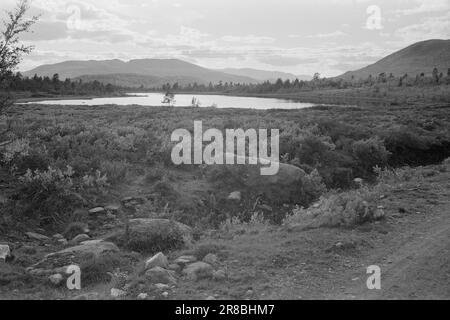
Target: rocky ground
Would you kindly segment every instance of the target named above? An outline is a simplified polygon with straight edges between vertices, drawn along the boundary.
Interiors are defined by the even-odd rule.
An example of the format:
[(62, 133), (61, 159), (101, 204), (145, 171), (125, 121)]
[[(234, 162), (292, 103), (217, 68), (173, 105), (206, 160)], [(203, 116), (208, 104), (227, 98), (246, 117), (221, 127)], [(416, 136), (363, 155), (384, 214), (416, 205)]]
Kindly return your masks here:
[[(426, 173), (422, 181), (398, 185), (380, 197), (380, 204), (385, 213), (384, 219), (350, 228), (318, 228), (307, 230), (288, 224), (278, 226), (256, 220), (246, 223), (232, 223), (217, 230), (211, 230), (198, 234), (188, 226), (168, 219), (140, 218), (131, 216), (129, 220), (122, 217), (120, 207), (129, 208), (140, 204), (140, 197), (129, 197), (122, 199), (121, 206), (112, 205), (93, 208), (86, 213), (90, 221), (102, 227), (91, 230), (84, 224), (75, 224), (63, 234), (49, 234), (44, 230), (20, 230), (7, 236), (0, 244), (0, 299), (317, 299), (450, 299), (450, 218), (450, 172), (432, 166), (424, 169)], [(366, 268), (370, 265), (379, 265), (382, 273), (382, 290), (368, 290)], [(69, 265), (78, 265), (81, 269), (81, 290), (69, 290), (66, 285), (70, 275), (67, 269)], [(239, 201), (239, 193), (231, 193), (230, 201)]]

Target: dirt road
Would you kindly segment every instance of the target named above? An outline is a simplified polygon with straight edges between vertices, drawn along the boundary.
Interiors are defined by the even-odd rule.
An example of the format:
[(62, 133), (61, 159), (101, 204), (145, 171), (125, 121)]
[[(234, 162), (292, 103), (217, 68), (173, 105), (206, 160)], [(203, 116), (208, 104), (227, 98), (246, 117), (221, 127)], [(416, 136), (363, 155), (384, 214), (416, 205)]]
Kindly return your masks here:
[[(192, 283), (180, 284), (175, 290), (173, 298), (200, 299), (214, 294), (217, 298), (284, 299), (450, 299), (450, 172), (432, 174), (419, 185), (411, 186), (401, 186), (385, 196), (381, 203), (386, 209), (387, 219), (382, 222), (368, 224), (352, 229), (331, 229), (323, 228), (309, 231), (293, 232), (277, 229), (265, 229), (245, 230), (230, 239), (217, 239), (217, 244), (223, 245), (226, 256), (225, 264), (230, 276), (229, 281), (222, 283), (214, 283), (204, 282), (196, 286), (196, 290), (192, 290)], [(371, 265), (378, 265), (381, 269), (381, 290), (369, 290), (366, 283), (369, 276), (366, 268)]]

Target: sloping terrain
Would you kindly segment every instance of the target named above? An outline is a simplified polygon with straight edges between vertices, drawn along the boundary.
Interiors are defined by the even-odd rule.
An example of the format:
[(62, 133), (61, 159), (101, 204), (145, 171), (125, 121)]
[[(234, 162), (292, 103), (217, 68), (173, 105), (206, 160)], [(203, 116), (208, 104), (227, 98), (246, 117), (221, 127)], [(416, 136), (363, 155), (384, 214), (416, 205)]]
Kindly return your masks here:
[(445, 75), (450, 67), (450, 40), (428, 40), (420, 42), (414, 44), (392, 54), (371, 65), (355, 71), (349, 71), (338, 77), (350, 79), (353, 75), (355, 79), (366, 79), (369, 75), (376, 76), (382, 73), (390, 74), (391, 73), (395, 76), (401, 76), (405, 74), (414, 77), (422, 73), (430, 75), (435, 67)]

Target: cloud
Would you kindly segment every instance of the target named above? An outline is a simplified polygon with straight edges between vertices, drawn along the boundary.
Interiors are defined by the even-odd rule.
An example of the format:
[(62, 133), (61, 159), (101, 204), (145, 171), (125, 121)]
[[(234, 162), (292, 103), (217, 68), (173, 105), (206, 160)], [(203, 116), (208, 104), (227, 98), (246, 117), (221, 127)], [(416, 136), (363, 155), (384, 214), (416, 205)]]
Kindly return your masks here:
[(260, 62), (274, 66), (295, 66), (301, 64), (308, 64), (312, 63), (317, 62), (317, 59), (311, 58), (303, 58), (291, 56), (271, 55), (273, 56), (269, 56), (265, 57), (259, 59)]
[(348, 34), (344, 32), (340, 31), (334, 31), (336, 32), (326, 33), (311, 35), (307, 36), (307, 38), (331, 38), (336, 37), (347, 36)]
[(250, 35), (244, 36), (234, 36), (228, 35), (220, 38), (220, 40), (227, 42), (241, 43), (254, 44), (269, 44), (275, 42), (275, 39), (271, 37), (261, 36)]
[(450, 36), (450, 12), (447, 12), (447, 14), (443, 16), (437, 17), (431, 17), (425, 18), (419, 23), (403, 27), (395, 31), (394, 34), (395, 37), (400, 38), (400, 43), (411, 43), (424, 40), (433, 39), (448, 39)]
[(411, 15), (424, 13), (435, 12), (439, 12), (446, 11), (450, 10), (450, 1), (448, 0), (416, 0), (414, 1), (415, 5), (413, 8), (404, 9), (402, 10), (398, 10), (397, 12), (404, 15)]

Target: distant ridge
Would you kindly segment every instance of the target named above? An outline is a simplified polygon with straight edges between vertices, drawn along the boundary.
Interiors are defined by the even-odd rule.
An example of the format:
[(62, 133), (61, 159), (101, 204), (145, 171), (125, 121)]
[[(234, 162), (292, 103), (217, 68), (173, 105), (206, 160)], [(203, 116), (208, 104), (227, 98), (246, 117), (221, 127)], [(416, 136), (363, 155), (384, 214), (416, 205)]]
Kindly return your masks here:
[(296, 79), (303, 80), (311, 80), (313, 76), (303, 75), (295, 75), (291, 73), (288, 73), (276, 71), (270, 71), (262, 70), (247, 68), (227, 68), (223, 69), (216, 70), (230, 74), (248, 77), (261, 81), (267, 81), (274, 82), (278, 79), (286, 80), (288, 79), (292, 81)]
[(118, 85), (129, 83), (138, 86), (151, 84), (160, 85), (167, 82), (185, 84), (196, 82), (200, 84), (218, 83), (220, 81), (224, 82), (243, 83), (256, 83), (259, 81), (249, 77), (230, 74), (201, 67), (197, 65), (176, 59), (143, 59), (131, 60), (127, 62), (118, 59), (114, 60), (109, 60), (69, 61), (53, 64), (43, 65), (24, 73), (25, 76), (34, 76), (34, 74), (51, 77), (53, 74), (58, 73), (61, 79), (69, 78), (73, 79), (77, 78), (95, 80)]
[(422, 73), (430, 75), (435, 67), (441, 72), (445, 74), (450, 66), (450, 40), (438, 40), (434, 39), (419, 42), (409, 46), (386, 57), (373, 64), (358, 70), (346, 72), (339, 78), (350, 79), (353, 75), (355, 79), (364, 79), (371, 75), (376, 76), (384, 72), (389, 75), (391, 73), (395, 76), (400, 76), (407, 74), (411, 76), (415, 76)]

